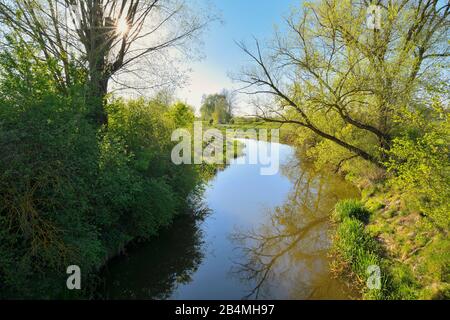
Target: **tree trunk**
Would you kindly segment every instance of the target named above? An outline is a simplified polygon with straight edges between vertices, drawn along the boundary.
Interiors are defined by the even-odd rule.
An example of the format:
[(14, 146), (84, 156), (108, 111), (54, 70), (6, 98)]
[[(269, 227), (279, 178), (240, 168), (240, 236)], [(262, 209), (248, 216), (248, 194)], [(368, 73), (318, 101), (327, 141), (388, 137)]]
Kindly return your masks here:
[(104, 14), (102, 1), (96, 0), (90, 4), (90, 28), (85, 31), (88, 36), (85, 44), (89, 65), (89, 79), (87, 91), (87, 102), (90, 109), (89, 116), (93, 123), (99, 126), (107, 125), (108, 120), (105, 108), (105, 100), (108, 90), (108, 83), (110, 76), (107, 64), (107, 57), (112, 44), (113, 39), (110, 34), (112, 29), (112, 25), (107, 25), (104, 21)]
[(87, 104), (90, 108), (89, 117), (92, 122), (98, 126), (107, 125), (108, 120), (106, 111), (105, 110), (105, 98), (107, 94), (108, 90), (108, 77), (104, 76), (101, 71), (92, 71), (88, 84), (87, 93)]

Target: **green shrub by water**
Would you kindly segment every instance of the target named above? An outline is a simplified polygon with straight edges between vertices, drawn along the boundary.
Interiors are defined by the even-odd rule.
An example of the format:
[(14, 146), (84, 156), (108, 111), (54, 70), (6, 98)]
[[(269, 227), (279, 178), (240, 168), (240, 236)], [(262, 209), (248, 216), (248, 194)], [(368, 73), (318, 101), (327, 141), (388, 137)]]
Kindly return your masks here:
[[(157, 233), (159, 228), (169, 224), (177, 213), (186, 210), (188, 196), (197, 191), (201, 181), (199, 172), (192, 166), (175, 166), (170, 159), (170, 152), (173, 145), (170, 138), (173, 129), (183, 121), (194, 118), (186, 108), (165, 106), (155, 101), (138, 100), (134, 101), (115, 100), (108, 105), (109, 124), (107, 128), (99, 128), (87, 119), (88, 107), (83, 101), (83, 87), (73, 87), (69, 94), (61, 94), (55, 88), (51, 75), (37, 64), (32, 65), (33, 72), (29, 72), (27, 56), (16, 55), (14, 61), (6, 55), (0, 55), (0, 298), (62, 298), (87, 297), (95, 284), (97, 270), (112, 256), (118, 253), (129, 241), (146, 238)], [(82, 276), (82, 292), (68, 293), (66, 286), (66, 268), (70, 265), (80, 265)]]
[(157, 233), (159, 228), (169, 224), (177, 213), (186, 207), (186, 199), (199, 183), (199, 174), (190, 166), (174, 166), (170, 160), (172, 123), (170, 118), (164, 118), (158, 109), (143, 101), (115, 102), (109, 113), (112, 121), (107, 131), (103, 130), (98, 132), (76, 112), (76, 106), (66, 99), (51, 95), (22, 105), (16, 105), (8, 101), (2, 101), (0, 109), (0, 147), (2, 151), (0, 159), (0, 281), (2, 288), (0, 295), (7, 297), (36, 297), (41, 298), (59, 296), (64, 292), (67, 266), (74, 264), (80, 266), (85, 284), (90, 284), (90, 278), (103, 263), (133, 239), (146, 238)]

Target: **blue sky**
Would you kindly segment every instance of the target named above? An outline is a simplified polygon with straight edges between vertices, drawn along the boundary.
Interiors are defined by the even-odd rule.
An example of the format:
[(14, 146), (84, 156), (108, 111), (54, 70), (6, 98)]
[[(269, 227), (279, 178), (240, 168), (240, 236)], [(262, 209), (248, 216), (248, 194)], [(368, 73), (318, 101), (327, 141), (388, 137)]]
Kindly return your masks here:
[[(203, 51), (205, 58), (191, 66), (190, 83), (187, 87), (178, 92), (178, 98), (192, 105), (198, 110), (200, 106), (202, 95), (220, 92), (224, 88), (231, 89), (238, 85), (232, 83), (228, 76), (229, 72), (238, 72), (242, 66), (248, 65), (249, 61), (243, 52), (236, 46), (235, 41), (245, 41), (250, 42), (254, 36), (261, 40), (268, 39), (272, 36), (275, 25), (282, 26), (284, 16), (288, 15), (291, 5), (299, 6), (300, 1), (290, 0), (211, 0), (221, 15), (223, 23), (213, 23), (203, 36), (204, 44)], [(243, 107), (241, 112), (245, 113), (245, 107)]]

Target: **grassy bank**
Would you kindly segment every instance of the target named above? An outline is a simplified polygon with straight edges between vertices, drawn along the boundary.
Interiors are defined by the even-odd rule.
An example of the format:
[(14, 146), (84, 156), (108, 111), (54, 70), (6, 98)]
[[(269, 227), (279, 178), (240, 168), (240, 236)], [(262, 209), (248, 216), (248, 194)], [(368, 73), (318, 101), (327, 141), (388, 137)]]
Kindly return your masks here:
[[(428, 243), (414, 249), (410, 248), (411, 244), (404, 240), (405, 236), (409, 237), (410, 241), (417, 242), (423, 241), (424, 237), (421, 233), (420, 228), (427, 229), (416, 222), (408, 227), (402, 217), (392, 218), (396, 215), (393, 211), (385, 210), (379, 204), (377, 209), (372, 207), (370, 211), (367, 207), (373, 206), (373, 202), (366, 199), (365, 206), (362, 202), (355, 200), (345, 200), (338, 203), (335, 208), (333, 219), (336, 225), (336, 230), (333, 240), (332, 254), (335, 259), (332, 265), (333, 273), (339, 277), (343, 277), (361, 293), (363, 299), (438, 299), (449, 298), (448, 275), (448, 253), (449, 245), (447, 239), (435, 236)], [(379, 267), (380, 287), (373, 287), (375, 275), (373, 266)], [(386, 243), (386, 233), (390, 235), (392, 241), (389, 247)], [(408, 252), (409, 256), (400, 257), (397, 253), (402, 252)], [(413, 233), (408, 233), (413, 229), (417, 230)]]

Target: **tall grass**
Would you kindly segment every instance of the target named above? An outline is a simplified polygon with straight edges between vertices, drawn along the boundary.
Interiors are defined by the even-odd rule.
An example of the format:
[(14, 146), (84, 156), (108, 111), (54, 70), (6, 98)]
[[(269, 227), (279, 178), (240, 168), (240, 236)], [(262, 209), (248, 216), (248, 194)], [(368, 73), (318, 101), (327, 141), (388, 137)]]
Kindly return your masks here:
[[(415, 298), (415, 292), (412, 288), (415, 284), (411, 277), (395, 277), (392, 273), (391, 265), (388, 260), (383, 257), (383, 253), (380, 245), (377, 240), (368, 233), (365, 228), (365, 224), (369, 220), (370, 213), (361, 203), (355, 200), (345, 200), (337, 203), (333, 216), (333, 220), (337, 223), (337, 227), (333, 243), (332, 253), (336, 258), (336, 262), (342, 264), (341, 272), (353, 279), (360, 290), (364, 299), (378, 299), (376, 300)], [(380, 268), (380, 278), (381, 286), (378, 288), (369, 288), (367, 281), (371, 275), (369, 271), (371, 266), (376, 266)]]

